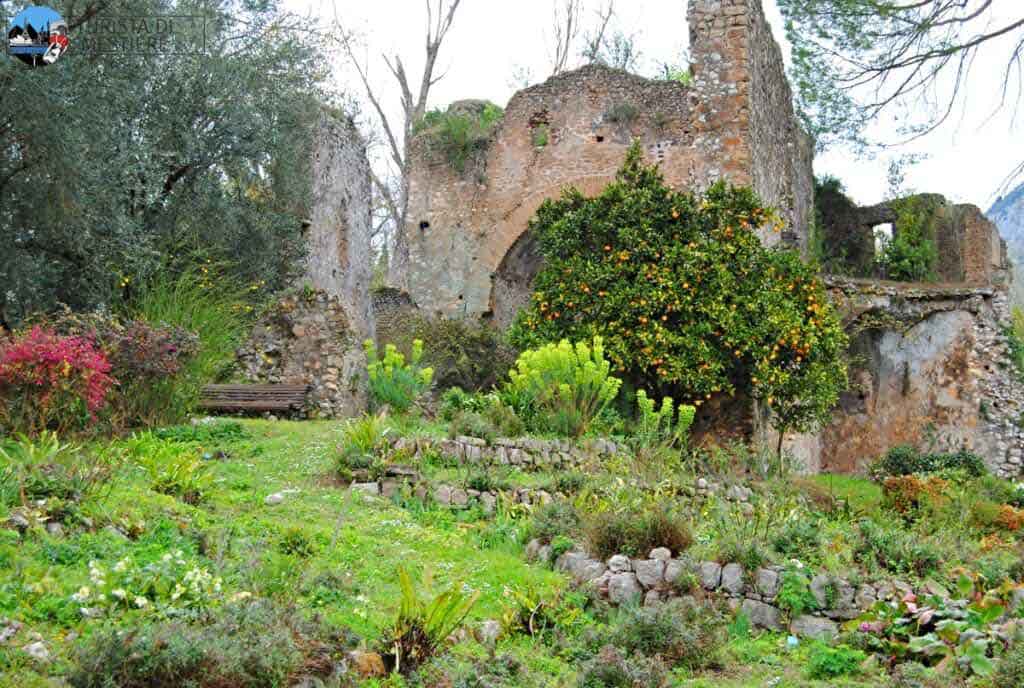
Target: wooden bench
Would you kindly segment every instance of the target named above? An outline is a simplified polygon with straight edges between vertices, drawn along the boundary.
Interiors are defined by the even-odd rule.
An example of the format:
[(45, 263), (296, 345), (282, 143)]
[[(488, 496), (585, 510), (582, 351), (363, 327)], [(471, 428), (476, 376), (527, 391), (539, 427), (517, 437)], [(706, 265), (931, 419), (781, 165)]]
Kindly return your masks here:
[(303, 410), (309, 386), (289, 384), (218, 384), (204, 386), (201, 391), (200, 407), (212, 411), (225, 411), (286, 412)]

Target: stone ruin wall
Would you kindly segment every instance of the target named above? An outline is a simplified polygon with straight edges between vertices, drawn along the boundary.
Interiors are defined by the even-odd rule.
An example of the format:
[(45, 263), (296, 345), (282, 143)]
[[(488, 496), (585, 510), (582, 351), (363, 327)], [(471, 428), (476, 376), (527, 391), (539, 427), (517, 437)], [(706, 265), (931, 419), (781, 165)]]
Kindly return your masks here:
[(1024, 432), (1019, 425), (1024, 406), (1024, 387), (1015, 375), (1004, 331), (1009, 319), (1008, 291), (1000, 286), (960, 286), (894, 283), (830, 278), (829, 289), (851, 333), (854, 362), (850, 370), (850, 388), (844, 393), (829, 425), (817, 436), (819, 469), (844, 472), (863, 471), (867, 463), (895, 445), (908, 444), (926, 449), (951, 450), (967, 447), (982, 456), (993, 471), (1005, 477), (1019, 476), (1024, 452)]
[(310, 384), (308, 411), (318, 417), (342, 417), (360, 414), (366, 409), (366, 358), (361, 343), (375, 334), (370, 292), (372, 257), (370, 241), (370, 171), (365, 144), (351, 120), (323, 109), (316, 121), (311, 152), (311, 192), (308, 219), (304, 224), (304, 236), (308, 252), (303, 274), (292, 293), (268, 310), (255, 326), (251, 338), (238, 352), (243, 375), (251, 382)]
[[(778, 206), (790, 229), (784, 238), (801, 247), (806, 245), (812, 194), (809, 142), (797, 125), (782, 67), (782, 58), (767, 26), (759, 0), (694, 0), (689, 7), (693, 83), (649, 80), (620, 71), (592, 65), (548, 79), (513, 96), (487, 148), (459, 174), (423, 133), (412, 141), (409, 208), (404, 233), (410, 256), (409, 267), (398, 283), (427, 314), (451, 317), (492, 317), (498, 326), (506, 326), (528, 297), (530, 283), (539, 267), (539, 256), (525, 229), (541, 201), (559, 196), (564, 187), (571, 185), (592, 196), (611, 183), (633, 139), (640, 139), (649, 162), (659, 162), (669, 185), (698, 192), (720, 178), (755, 187), (767, 203)], [(760, 234), (767, 244), (781, 239), (767, 227)], [(537, 145), (541, 127), (546, 133), (546, 145)]]

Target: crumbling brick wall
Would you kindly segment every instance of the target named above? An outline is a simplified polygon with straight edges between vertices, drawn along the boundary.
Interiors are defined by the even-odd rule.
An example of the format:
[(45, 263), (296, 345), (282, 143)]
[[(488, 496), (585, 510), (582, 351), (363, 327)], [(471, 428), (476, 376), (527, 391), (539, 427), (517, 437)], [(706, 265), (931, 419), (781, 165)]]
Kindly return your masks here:
[(634, 138), (640, 140), (649, 161), (658, 161), (669, 185), (699, 192), (720, 178), (755, 187), (767, 203), (777, 206), (789, 226), (784, 237), (765, 227), (759, 234), (768, 245), (784, 239), (801, 248), (806, 245), (812, 199), (809, 143), (796, 124), (779, 52), (765, 21), (759, 0), (692, 0), (689, 10), (693, 83), (653, 80), (594, 65), (559, 75), (514, 95), (489, 145), (461, 172), (454, 170), (426, 132), (411, 141), (409, 209), (404, 233), (410, 256), (409, 267), (398, 283), (428, 314), (455, 317), (491, 316), (500, 327), (508, 324), (525, 299), (540, 263), (536, 249), (524, 235), (529, 220), (543, 200), (557, 196), (569, 184), (589, 195), (597, 194), (612, 180)]

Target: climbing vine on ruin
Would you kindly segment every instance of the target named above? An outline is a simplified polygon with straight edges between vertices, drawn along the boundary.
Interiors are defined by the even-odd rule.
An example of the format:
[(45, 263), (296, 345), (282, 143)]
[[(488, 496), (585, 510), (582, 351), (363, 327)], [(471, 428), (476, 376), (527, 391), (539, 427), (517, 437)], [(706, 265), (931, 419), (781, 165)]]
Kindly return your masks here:
[(717, 183), (700, 198), (668, 188), (656, 166), (644, 166), (640, 148), (634, 144), (615, 181), (595, 198), (585, 198), (578, 190), (568, 189), (559, 200), (545, 201), (530, 224), (545, 260), (530, 304), (520, 312), (512, 332), (513, 342), (524, 346), (566, 338), (577, 340), (602, 335), (610, 358), (633, 384), (698, 405), (717, 393), (743, 393), (762, 400), (775, 412), (777, 424), (784, 428), (805, 429), (824, 419), (847, 381), (843, 356), (847, 339), (814, 268), (804, 263), (794, 251), (766, 249), (753, 230), (766, 225), (779, 232), (781, 223), (750, 190)]

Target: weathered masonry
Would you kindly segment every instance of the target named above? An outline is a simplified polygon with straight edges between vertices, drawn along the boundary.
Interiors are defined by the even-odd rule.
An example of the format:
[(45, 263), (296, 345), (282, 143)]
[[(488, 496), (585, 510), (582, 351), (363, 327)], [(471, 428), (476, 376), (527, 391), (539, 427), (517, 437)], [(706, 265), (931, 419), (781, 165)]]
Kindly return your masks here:
[[(409, 209), (404, 230), (410, 256), (409, 267), (398, 283), (424, 312), (451, 317), (492, 317), (498, 325), (507, 324), (527, 298), (541, 259), (526, 230), (528, 222), (543, 200), (558, 196), (565, 186), (575, 186), (586, 194), (596, 194), (612, 181), (633, 139), (640, 139), (649, 160), (659, 162), (668, 182), (679, 188), (702, 190), (720, 178), (755, 188), (766, 202), (780, 209), (789, 230), (780, 236), (765, 228), (761, 240), (769, 244), (781, 241), (804, 248), (812, 211), (811, 145), (796, 122), (779, 49), (764, 18), (760, 0), (691, 0), (688, 11), (693, 80), (687, 85), (673, 81), (655, 81), (599, 66), (582, 67), (516, 93), (486, 148), (460, 172), (454, 169), (423, 133), (412, 144)], [(452, 106), (474, 108), (472, 102)]]

